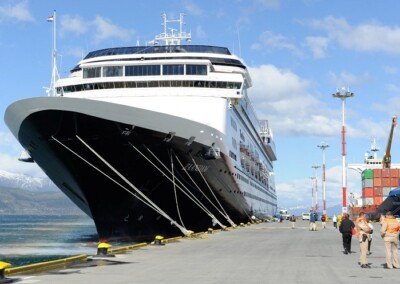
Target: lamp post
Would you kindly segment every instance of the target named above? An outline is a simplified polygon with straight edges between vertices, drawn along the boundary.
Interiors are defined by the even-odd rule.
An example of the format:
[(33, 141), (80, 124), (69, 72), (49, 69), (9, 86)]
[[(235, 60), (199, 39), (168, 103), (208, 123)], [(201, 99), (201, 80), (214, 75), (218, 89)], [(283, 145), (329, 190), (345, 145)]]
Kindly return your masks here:
[(348, 89), (346, 92), (345, 88), (343, 88), (339, 91), (338, 89), (334, 94), (331, 95), (335, 98), (340, 98), (342, 102), (342, 202), (342, 213), (347, 213), (346, 186), (347, 188), (346, 163), (346, 147), (345, 136), (346, 132), (345, 121), (345, 102), (346, 98), (354, 97), (354, 93), (351, 93)]
[(322, 174), (323, 192), (323, 214), (326, 215), (326, 176), (325, 157), (325, 149), (330, 146), (327, 143), (323, 142), (319, 145), (317, 145), (322, 151)]
[(310, 178), (312, 187), (311, 188), (311, 197), (312, 195), (311, 202), (311, 211), (314, 211), (314, 183), (315, 185), (314, 180), (315, 179), (317, 178), (315, 176), (311, 176)]
[(316, 173), (318, 168), (320, 168), (320, 166), (319, 165), (315, 165), (311, 167), (314, 168), (315, 185), (315, 211), (318, 212), (318, 188), (317, 179), (317, 175)]

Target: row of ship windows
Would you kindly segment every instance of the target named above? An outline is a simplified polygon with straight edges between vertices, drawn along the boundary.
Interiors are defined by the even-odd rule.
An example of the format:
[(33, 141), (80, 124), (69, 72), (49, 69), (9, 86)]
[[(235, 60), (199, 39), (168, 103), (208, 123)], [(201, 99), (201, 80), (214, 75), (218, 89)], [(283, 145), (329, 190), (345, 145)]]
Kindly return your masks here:
[(252, 199), (257, 200), (264, 203), (272, 205), (274, 205), (274, 203), (266, 200), (262, 198), (259, 197), (247, 192), (246, 193), (245, 191), (244, 196), (250, 197)]
[(95, 67), (83, 68), (83, 78), (113, 77), (132, 76), (147, 76), (170, 75), (207, 75), (207, 65), (189, 64), (166, 64), (162, 65), (145, 65), (123, 66), (109, 66)]
[[(228, 172), (229, 171), (224, 171), (221, 169), (220, 168), (220, 172), (234, 176), (236, 176), (237, 179), (242, 181), (248, 184), (254, 188), (255, 188), (261, 192), (271, 197), (271, 198), (275, 198), (268, 191), (268, 190), (259, 186), (255, 183), (250, 180), (244, 176), (238, 173)], [(265, 179), (263, 183), (264, 185), (268, 186), (267, 182)], [(269, 187), (267, 188), (271, 191), (275, 191)]]
[(57, 87), (57, 93), (59, 94), (92, 90), (104, 89), (125, 88), (142, 88), (165, 87), (192, 87), (209, 88), (232, 89), (240, 89), (242, 83), (240, 82), (204, 81), (192, 80), (167, 80), (163, 81), (139, 81), (117, 82), (109, 82), (89, 83), (59, 87)]

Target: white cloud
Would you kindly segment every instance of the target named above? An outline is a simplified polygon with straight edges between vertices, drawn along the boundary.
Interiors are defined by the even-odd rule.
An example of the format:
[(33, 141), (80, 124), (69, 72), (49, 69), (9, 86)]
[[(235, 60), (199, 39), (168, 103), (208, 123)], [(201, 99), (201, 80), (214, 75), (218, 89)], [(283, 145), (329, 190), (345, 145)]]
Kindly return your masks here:
[(279, 49), (284, 49), (288, 50), (294, 54), (298, 56), (302, 56), (302, 51), (298, 48), (296, 46), (291, 40), (286, 37), (282, 35), (277, 34), (279, 35), (274, 34), (270, 31), (264, 31), (259, 37), (259, 42), (254, 43), (251, 45), (252, 49), (272, 49), (270, 48)]
[(201, 39), (206, 38), (206, 33), (202, 27), (203, 26), (199, 25), (196, 28), (196, 38), (197, 38)]
[(68, 32), (70, 32), (78, 34), (78, 35), (86, 33), (88, 30), (89, 26), (87, 22), (79, 16), (63, 15), (60, 20), (61, 32), (62, 34)]
[(44, 177), (46, 176), (42, 170), (40, 169), (36, 163), (30, 163), (22, 162), (18, 160), (19, 155), (11, 155), (4, 153), (0, 153), (0, 169), (12, 173), (26, 174), (35, 177)]
[(99, 42), (100, 42), (107, 39), (114, 38), (118, 38), (124, 40), (130, 40), (132, 37), (132, 31), (127, 30), (117, 26), (112, 23), (111, 22), (111, 21), (100, 16), (96, 16), (95, 20), (93, 22), (94, 25), (96, 30), (95, 35), (95, 40)]
[(0, 6), (0, 20), (13, 19), (18, 21), (27, 22), (31, 22), (35, 21), (34, 17), (33, 17), (28, 8), (28, 1), (21, 1), (21, 2), (14, 5), (7, 4), (5, 5)]
[[(267, 117), (276, 133), (288, 135), (299, 135), (337, 136), (337, 129), (340, 129), (340, 116), (333, 115), (334, 111), (330, 110), (320, 101), (316, 97), (309, 94), (308, 89), (312, 83), (302, 79), (294, 73), (288, 70), (281, 70), (271, 65), (263, 65), (259, 67), (248, 68), (252, 78), (254, 87), (250, 89), (249, 94), (256, 108), (259, 118)], [(338, 119), (331, 118), (336, 116)]]
[[(331, 107), (324, 101), (323, 96), (333, 101), (334, 99), (329, 93), (321, 95), (310, 90), (313, 86), (313, 82), (303, 79), (292, 71), (280, 69), (272, 65), (264, 65), (257, 67), (249, 67), (249, 71), (254, 85), (249, 90), (249, 95), (260, 119), (267, 118), (271, 124), (275, 134), (289, 136), (306, 136), (337, 137), (342, 125), (340, 104), (339, 100)], [(347, 110), (347, 117), (355, 117), (355, 125), (346, 124), (346, 130), (349, 137), (356, 138), (365, 138), (370, 139), (371, 135), (377, 138), (385, 137), (386, 130), (384, 122), (378, 122), (374, 121), (369, 118), (359, 118), (357, 113)], [(375, 110), (381, 111), (391, 109), (400, 109), (400, 100), (395, 97), (389, 100), (390, 107), (386, 107), (386, 104), (374, 105)], [(350, 74), (341, 74), (342, 78), (335, 80), (350, 82), (367, 80), (368, 76), (366, 75), (360, 79)]]
[(340, 88), (344, 87), (346, 88), (349, 86), (355, 86), (370, 82), (374, 79), (372, 77), (369, 73), (365, 73), (361, 75), (357, 75), (347, 72), (342, 72), (338, 74), (333, 72), (331, 72), (327, 74), (330, 81), (331, 81), (333, 85), (337, 86)]
[[(308, 176), (303, 179), (298, 179), (276, 184), (276, 188), (278, 197), (278, 201), (281, 207), (289, 208), (296, 207), (302, 207), (307, 208), (311, 207), (312, 189), (313, 185), (311, 180)], [(334, 206), (338, 204), (342, 204), (342, 170), (341, 166), (337, 166), (326, 169), (326, 192), (325, 190), (327, 207)], [(356, 195), (360, 195), (361, 187), (361, 178), (360, 174), (352, 170), (347, 170), (347, 196), (354, 191)], [(318, 199), (318, 204), (321, 211), (323, 207), (323, 191), (321, 175), (321, 170), (317, 171)], [(355, 192), (354, 189), (358, 189)]]
[(4, 133), (5, 132), (0, 132), (0, 146), (9, 145), (11, 145), (14, 141), (15, 143), (15, 139), (10, 132)]
[(399, 73), (399, 68), (394, 66), (387, 66), (383, 67), (384, 72), (391, 75), (395, 75)]
[(112, 23), (111, 21), (100, 16), (96, 16), (94, 20), (90, 21), (85, 20), (79, 16), (65, 15), (61, 17), (61, 25), (60, 29), (62, 34), (69, 33), (73, 33), (79, 36), (93, 31), (93, 35), (94, 39), (97, 43), (110, 39), (115, 38), (127, 41), (131, 40), (134, 33), (134, 31), (125, 29), (118, 26)]
[(328, 38), (322, 37), (307, 37), (306, 40), (306, 46), (308, 46), (312, 52), (315, 58), (320, 59), (325, 57), (325, 52), (328, 46), (329, 40)]
[(184, 6), (185, 10), (186, 10), (192, 15), (199, 16), (203, 15), (203, 10), (195, 3), (191, 1), (184, 1)]
[(322, 20), (315, 20), (310, 23), (310, 26), (327, 32), (330, 39), (335, 41), (343, 47), (352, 50), (374, 52), (384, 52), (394, 54), (399, 54), (400, 50), (398, 47), (400, 44), (400, 27), (393, 27), (385, 26), (377, 22), (364, 23), (356, 26), (351, 26), (344, 18), (336, 18), (332, 16), (328, 16)]

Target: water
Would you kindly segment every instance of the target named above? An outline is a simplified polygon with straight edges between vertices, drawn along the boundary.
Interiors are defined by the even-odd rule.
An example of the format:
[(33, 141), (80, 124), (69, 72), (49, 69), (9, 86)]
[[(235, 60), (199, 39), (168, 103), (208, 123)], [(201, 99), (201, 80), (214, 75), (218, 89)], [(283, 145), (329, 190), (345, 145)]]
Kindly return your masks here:
[(34, 263), (62, 258), (64, 257), (82, 254), (93, 255), (97, 253), (98, 238), (93, 221), (87, 217), (83, 216), (66, 216), (36, 215), (32, 216), (22, 215), (0, 215), (0, 261), (5, 261), (12, 264), (13, 267)]

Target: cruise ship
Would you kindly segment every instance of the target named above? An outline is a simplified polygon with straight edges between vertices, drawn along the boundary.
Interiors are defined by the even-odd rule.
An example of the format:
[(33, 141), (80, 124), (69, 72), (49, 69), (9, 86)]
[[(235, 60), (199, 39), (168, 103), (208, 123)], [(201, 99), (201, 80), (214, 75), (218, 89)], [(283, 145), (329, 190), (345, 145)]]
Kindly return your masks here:
[[(68, 77), (55, 80), (48, 96), (29, 98), (17, 101), (9, 106), (5, 113), (5, 122), (28, 156), (24, 161), (34, 161), (66, 196), (94, 221), (100, 241), (124, 240), (128, 241), (151, 240), (157, 235), (169, 236), (186, 235), (211, 228), (223, 228), (275, 214), (277, 207), (273, 163), (277, 159), (273, 135), (268, 120), (258, 120), (248, 95), (253, 82), (244, 61), (224, 47), (191, 44), (191, 34), (183, 30), (183, 13), (178, 20), (170, 20), (162, 14), (164, 31), (144, 46), (116, 47), (92, 51), (73, 68)], [(178, 30), (168, 27), (179, 22)]]

